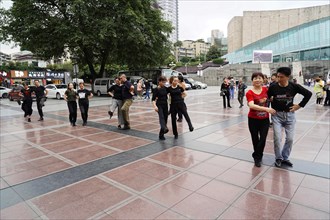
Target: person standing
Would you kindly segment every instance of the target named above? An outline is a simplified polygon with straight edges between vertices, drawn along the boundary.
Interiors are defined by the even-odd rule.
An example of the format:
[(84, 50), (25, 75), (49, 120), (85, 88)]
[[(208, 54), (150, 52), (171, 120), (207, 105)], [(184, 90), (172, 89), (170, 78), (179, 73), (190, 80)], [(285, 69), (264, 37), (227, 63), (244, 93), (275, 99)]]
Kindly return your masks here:
[(30, 122), (31, 122), (31, 116), (33, 111), (32, 106), (33, 101), (31, 96), (33, 91), (32, 91), (26, 83), (23, 83), (23, 87), (25, 87), (19, 92), (19, 96), (22, 97), (23, 102), (22, 105), (22, 109), (24, 112), (24, 117), (27, 117), (27, 121)]
[(245, 90), (247, 87), (244, 83), (242, 79), (240, 79), (238, 85), (237, 84), (238, 92), (238, 100), (240, 104), (239, 108), (242, 108), (244, 106), (243, 101), (245, 93)]
[[(293, 166), (292, 162), (289, 159), (292, 148), (293, 142), (296, 119), (295, 118), (295, 112), (301, 108), (305, 106), (312, 96), (311, 92), (300, 85), (289, 82), (289, 78), (291, 74), (291, 69), (287, 67), (280, 67), (277, 71), (277, 83), (271, 86), (268, 91), (268, 96), (270, 99), (272, 108), (276, 110), (276, 114), (271, 116), (273, 124), (274, 141), (275, 161), (275, 167), (281, 167), (282, 163), (289, 166)], [(302, 101), (298, 104), (294, 104), (294, 98), (297, 93), (303, 95)], [(285, 142), (283, 146), (281, 146), (282, 138), (282, 129), (284, 128), (286, 133)]]
[(162, 76), (161, 75), (158, 79), (158, 86), (153, 92), (152, 101), (154, 109), (158, 114), (159, 118), (160, 127), (159, 138), (161, 140), (165, 140), (164, 134), (165, 134), (169, 131), (167, 127), (168, 111), (167, 94), (167, 90), (165, 86), (166, 81), (167, 81), (166, 77)]
[(266, 140), (269, 128), (269, 113), (274, 114), (277, 112), (273, 109), (268, 107), (267, 87), (262, 86), (264, 80), (264, 76), (261, 72), (257, 72), (252, 74), (251, 80), (254, 87), (246, 93), (247, 103), (248, 101), (248, 106), (250, 110), (248, 114), (248, 125), (252, 140), (253, 146), (254, 151), (252, 155), (256, 167), (260, 167), (266, 142)]
[(47, 97), (48, 92), (45, 88), (44, 86), (40, 85), (40, 84), (39, 80), (35, 80), (34, 83), (36, 87), (35, 87), (34, 91), (36, 96), (36, 100), (38, 112), (40, 117), (38, 121), (42, 121), (44, 120), (43, 116), (44, 116), (42, 108), (43, 108), (45, 100), (46, 100), (46, 95)]
[(172, 128), (175, 140), (176, 139), (178, 138), (178, 134), (176, 120), (176, 115), (177, 115), (179, 111), (181, 111), (184, 117), (187, 122), (189, 127), (189, 131), (192, 132), (194, 129), (189, 116), (187, 112), (187, 109), (185, 105), (183, 100), (183, 96), (185, 96), (184, 89), (178, 85), (179, 79), (178, 81), (178, 77), (174, 76), (170, 77), (170, 82), (171, 86), (167, 88), (167, 92), (170, 94), (171, 98), (171, 105), (170, 110), (171, 112)]
[(137, 84), (137, 97), (138, 99), (142, 99), (143, 93), (143, 81), (144, 80), (140, 79)]
[(108, 111), (110, 118), (111, 119), (113, 115), (117, 107), (118, 109), (118, 128), (121, 128), (121, 124), (122, 126), (124, 123), (123, 116), (121, 110), (120, 110), (123, 104), (122, 91), (122, 85), (120, 80), (119, 77), (116, 77), (115, 80), (115, 84), (110, 87), (107, 92), (112, 98), (112, 104), (110, 107), (110, 111)]
[(144, 98), (145, 100), (148, 99), (149, 101), (150, 97), (150, 87), (151, 89), (150, 81), (148, 80), (146, 80), (145, 84), (144, 82), (146, 93)]
[(327, 84), (324, 88), (324, 89), (326, 93), (326, 97), (324, 102), (324, 106), (330, 106), (330, 79), (329, 81), (328, 79)]
[(89, 99), (93, 97), (93, 94), (88, 90), (84, 88), (84, 84), (85, 83), (81, 82), (79, 84), (79, 89), (77, 92), (79, 100), (78, 100), (80, 112), (81, 112), (81, 116), (83, 120), (83, 124), (81, 125), (86, 126), (87, 124), (88, 115), (89, 105)]
[(226, 108), (226, 100), (227, 98), (227, 103), (229, 108), (233, 108), (230, 105), (230, 88), (229, 88), (230, 86), (228, 82), (227, 78), (224, 78), (223, 83), (221, 85), (220, 91), (222, 95), (223, 99), (223, 107)]
[(132, 98), (134, 95), (134, 87), (127, 79), (126, 75), (124, 74), (123, 73), (120, 77), (121, 83), (123, 84), (122, 88), (123, 106), (121, 107), (121, 111), (123, 115), (124, 123), (124, 127), (121, 129), (126, 130), (130, 129), (129, 110), (133, 102)]
[(230, 97), (230, 99), (234, 99), (235, 87), (235, 81), (232, 77), (229, 82)]
[(69, 110), (69, 120), (72, 126), (76, 126), (77, 112), (77, 104), (76, 100), (77, 98), (77, 94), (75, 90), (72, 88), (74, 87), (73, 83), (69, 83), (68, 85), (68, 89), (65, 92), (64, 96), (64, 100), (67, 101), (67, 105)]
[[(177, 84), (181, 87), (185, 90), (186, 90), (186, 85), (184, 79), (182, 75), (179, 75), (178, 77), (179, 83)], [(178, 113), (178, 117), (177, 122), (182, 122), (183, 117), (182, 112), (179, 111)], [(185, 102), (184, 105), (186, 106)], [(183, 98), (184, 100), (184, 97)]]
[(323, 97), (323, 92), (324, 94), (323, 87), (324, 87), (321, 79), (320, 78), (316, 78), (318, 79), (315, 79), (314, 91), (316, 95), (316, 104), (321, 104)]

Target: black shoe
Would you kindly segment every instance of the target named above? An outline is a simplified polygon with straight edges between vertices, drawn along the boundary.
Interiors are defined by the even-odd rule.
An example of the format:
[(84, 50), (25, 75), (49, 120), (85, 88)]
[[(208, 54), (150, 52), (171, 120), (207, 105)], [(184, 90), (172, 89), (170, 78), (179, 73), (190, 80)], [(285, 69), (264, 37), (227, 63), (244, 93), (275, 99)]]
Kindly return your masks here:
[(87, 124), (87, 122), (83, 122), (82, 126), (86, 126)]
[(121, 125), (116, 126), (119, 128), (117, 129), (121, 129)]
[(26, 112), (24, 115), (24, 118), (28, 117), (27, 116)]
[(255, 166), (257, 167), (261, 167), (261, 161), (255, 161)]
[(283, 160), (282, 163), (291, 167), (293, 167), (293, 163), (289, 160)]
[(244, 105), (240, 105), (239, 108), (242, 108), (243, 106)]
[(43, 121), (44, 119), (42, 117), (37, 120), (39, 121)]
[(276, 159), (275, 164), (276, 167), (281, 167), (282, 163), (282, 160), (280, 159)]
[(73, 122), (72, 125), (74, 127), (77, 125)]
[(228, 106), (228, 108), (233, 108), (230, 106)]
[(189, 130), (191, 133), (194, 129), (194, 127), (190, 127)]
[(165, 134), (169, 132), (169, 129), (167, 127), (164, 131), (164, 135)]
[(112, 118), (113, 114), (113, 112), (109, 111), (108, 112), (108, 113), (110, 117), (110, 120)]
[(179, 118), (177, 121), (178, 122), (182, 122), (182, 119)]
[(178, 135), (174, 135), (174, 139), (178, 139)]
[(166, 140), (164, 136), (159, 136), (159, 140)]
[(123, 130), (127, 130), (132, 129), (128, 126), (124, 126), (122, 129)]
[(32, 119), (28, 118), (28, 122), (31, 122), (31, 120)]

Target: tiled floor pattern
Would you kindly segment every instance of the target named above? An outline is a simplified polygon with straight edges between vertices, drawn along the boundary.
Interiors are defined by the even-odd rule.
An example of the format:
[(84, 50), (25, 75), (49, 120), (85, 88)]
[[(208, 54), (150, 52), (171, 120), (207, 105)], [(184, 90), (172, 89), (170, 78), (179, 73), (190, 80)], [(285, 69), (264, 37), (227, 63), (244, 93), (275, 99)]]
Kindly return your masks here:
[[(195, 140), (202, 144), (200, 151), (192, 150), (182, 145), (82, 181), (38, 197), (1, 210), (1, 219), (72, 219), (98, 218), (103, 219), (268, 219), (329, 219), (329, 179), (322, 178), (267, 166), (255, 168), (252, 163), (203, 152), (203, 145), (212, 144), (227, 148), (236, 148), (251, 151), (251, 142), (246, 120), (230, 127), (212, 132)], [(90, 127), (79, 126), (72, 128), (64, 121), (50, 118), (41, 123), (24, 123), (21, 118), (5, 117), (1, 119), (1, 172), (0, 185), (1, 189), (56, 172), (83, 164), (122, 152), (150, 144), (153, 140), (128, 135), (123, 132), (111, 131)], [(329, 124), (330, 114), (329, 110), (311, 104), (297, 114), (298, 120), (292, 158), (329, 165)], [(246, 114), (246, 109), (223, 110), (219, 101), (206, 102), (203, 96), (192, 97), (187, 105), (196, 130)], [(158, 134), (158, 116), (149, 108), (150, 104), (146, 102), (135, 102), (131, 110), (132, 129)], [(89, 120), (106, 125), (117, 126), (116, 118), (108, 119), (106, 113), (108, 106), (91, 107)], [(265, 150), (265, 154), (273, 154), (272, 130), (270, 129)], [(188, 126), (184, 123), (178, 125), (180, 135), (188, 131)], [(67, 117), (67, 110), (52, 112), (52, 114)], [(172, 137), (171, 131), (166, 135), (170, 144)], [(35, 114), (31, 120), (36, 121)]]

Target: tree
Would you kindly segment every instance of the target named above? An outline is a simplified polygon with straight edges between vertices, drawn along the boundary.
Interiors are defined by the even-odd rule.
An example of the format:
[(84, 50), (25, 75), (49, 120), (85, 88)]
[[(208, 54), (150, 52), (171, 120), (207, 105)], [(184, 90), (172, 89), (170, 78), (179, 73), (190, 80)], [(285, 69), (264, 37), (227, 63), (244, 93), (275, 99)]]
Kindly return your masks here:
[(197, 40), (196, 41), (196, 42), (205, 43), (204, 39), (199, 39)]
[[(163, 20), (159, 9), (153, 7), (154, 0), (42, 0), (19, 0), (13, 1), (13, 5), (11, 9), (2, 11), (0, 26), (0, 40), (18, 42), (19, 45), (29, 50), (38, 56), (45, 59), (49, 59), (53, 57), (62, 57), (66, 48), (71, 55), (77, 56), (78, 63), (88, 65), (89, 70), (93, 79), (103, 74), (107, 63), (116, 63), (122, 65), (126, 64), (131, 68), (142, 68), (161, 65), (170, 53), (170, 44), (168, 40), (172, 28), (169, 22)], [(96, 64), (100, 67), (97, 73), (95, 69)]]
[(206, 55), (207, 60), (210, 60), (218, 58), (221, 56), (220, 50), (215, 46), (213, 46), (215, 45), (211, 46), (207, 54)]

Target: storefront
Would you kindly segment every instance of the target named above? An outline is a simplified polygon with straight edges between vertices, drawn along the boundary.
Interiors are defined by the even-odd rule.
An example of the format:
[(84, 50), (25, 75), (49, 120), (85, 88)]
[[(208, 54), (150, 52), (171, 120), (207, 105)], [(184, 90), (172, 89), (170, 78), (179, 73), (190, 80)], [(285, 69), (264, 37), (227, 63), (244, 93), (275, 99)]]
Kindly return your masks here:
[(10, 85), (21, 84), (22, 84), (27, 81), (28, 77), (28, 71), (15, 70), (11, 70), (10, 73)]
[(64, 84), (65, 82), (65, 73), (61, 72), (46, 72), (46, 84)]
[(26, 83), (28, 83), (30, 85), (34, 85), (34, 81), (37, 80), (38, 80), (41, 85), (46, 85), (46, 81), (45, 78), (46, 72), (42, 71), (29, 71), (28, 74), (28, 79)]

